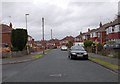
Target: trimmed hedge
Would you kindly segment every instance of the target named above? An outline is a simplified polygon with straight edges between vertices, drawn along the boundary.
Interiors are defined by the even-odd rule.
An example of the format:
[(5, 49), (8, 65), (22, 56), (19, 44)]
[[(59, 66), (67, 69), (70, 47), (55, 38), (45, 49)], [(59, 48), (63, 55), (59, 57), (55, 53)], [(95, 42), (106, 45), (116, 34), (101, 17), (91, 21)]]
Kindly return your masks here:
[(13, 51), (22, 51), (26, 45), (28, 37), (27, 30), (25, 29), (13, 29), (11, 35), (11, 42), (13, 47), (12, 48)]

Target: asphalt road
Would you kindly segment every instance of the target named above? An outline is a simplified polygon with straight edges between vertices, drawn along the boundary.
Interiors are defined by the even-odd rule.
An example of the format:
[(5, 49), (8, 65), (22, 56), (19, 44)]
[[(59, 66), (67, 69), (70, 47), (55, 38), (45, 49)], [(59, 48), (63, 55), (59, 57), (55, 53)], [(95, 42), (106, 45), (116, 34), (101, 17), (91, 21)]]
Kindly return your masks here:
[(3, 82), (118, 82), (118, 75), (115, 73), (99, 65), (88, 60), (71, 60), (67, 58), (68, 52), (66, 51), (62, 51), (58, 49), (57, 49), (50, 51), (50, 52), (41, 58), (37, 60), (29, 62), (16, 64), (4, 65), (3, 66)]

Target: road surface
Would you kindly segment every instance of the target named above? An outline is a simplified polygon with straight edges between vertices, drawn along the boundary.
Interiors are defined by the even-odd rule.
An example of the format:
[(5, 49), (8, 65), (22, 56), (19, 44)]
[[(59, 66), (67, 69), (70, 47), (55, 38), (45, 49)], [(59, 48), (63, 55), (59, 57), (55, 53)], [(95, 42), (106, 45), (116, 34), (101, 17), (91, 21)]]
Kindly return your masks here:
[(89, 60), (72, 60), (68, 59), (68, 52), (66, 51), (62, 51), (59, 49), (53, 49), (55, 50), (51, 50), (49, 53), (37, 60), (29, 62), (16, 64), (3, 65), (3, 82), (118, 82), (118, 75), (115, 73), (97, 64), (92, 62)]

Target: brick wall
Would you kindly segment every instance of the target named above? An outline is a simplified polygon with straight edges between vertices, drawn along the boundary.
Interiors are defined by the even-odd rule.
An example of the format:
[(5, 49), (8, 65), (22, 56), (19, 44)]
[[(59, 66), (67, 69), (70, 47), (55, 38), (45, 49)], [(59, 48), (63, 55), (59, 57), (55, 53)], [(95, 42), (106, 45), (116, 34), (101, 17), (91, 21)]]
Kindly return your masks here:
[(9, 33), (3, 33), (2, 36), (2, 43), (7, 43), (10, 47), (11, 45), (11, 34)]

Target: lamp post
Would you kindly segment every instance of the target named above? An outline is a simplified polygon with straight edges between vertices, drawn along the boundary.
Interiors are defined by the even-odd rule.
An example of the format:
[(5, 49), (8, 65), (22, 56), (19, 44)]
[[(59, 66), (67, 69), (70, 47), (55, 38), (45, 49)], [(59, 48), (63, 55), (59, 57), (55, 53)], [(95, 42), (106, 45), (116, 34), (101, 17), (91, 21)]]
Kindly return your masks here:
[[(26, 31), (27, 29), (27, 16), (30, 14), (25, 14), (25, 18), (26, 24)], [(30, 53), (27, 45), (27, 53), (29, 54)], [(27, 32), (28, 34), (28, 31)]]
[(26, 31), (27, 29), (27, 16), (30, 14), (25, 14), (26, 26)]
[(42, 27), (43, 39), (43, 54), (45, 54), (45, 50), (44, 52), (45, 49), (45, 45), (44, 36), (44, 18), (42, 16)]

